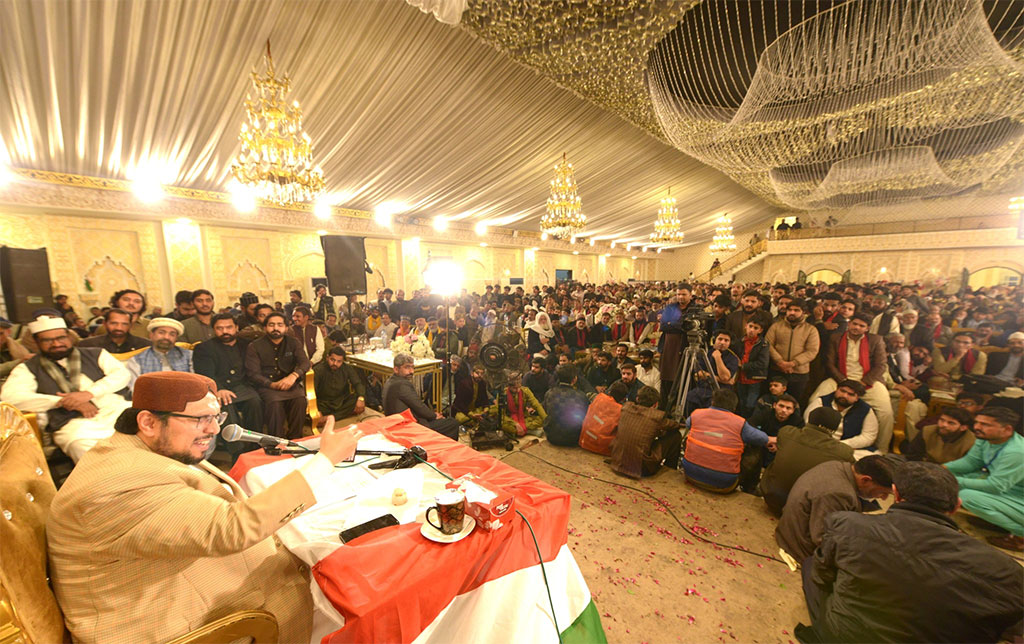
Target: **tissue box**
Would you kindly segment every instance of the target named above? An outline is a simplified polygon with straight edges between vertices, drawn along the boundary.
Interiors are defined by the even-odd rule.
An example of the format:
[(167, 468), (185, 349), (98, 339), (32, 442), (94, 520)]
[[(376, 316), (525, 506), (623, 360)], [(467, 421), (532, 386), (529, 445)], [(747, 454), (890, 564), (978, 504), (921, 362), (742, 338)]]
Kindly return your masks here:
[(473, 475), (468, 474), (447, 483), (445, 488), (462, 490), (466, 497), (466, 513), (474, 518), (478, 526), (488, 531), (494, 531), (508, 525), (514, 515), (513, 511), (515, 498), (511, 493), (499, 487), (482, 482)]

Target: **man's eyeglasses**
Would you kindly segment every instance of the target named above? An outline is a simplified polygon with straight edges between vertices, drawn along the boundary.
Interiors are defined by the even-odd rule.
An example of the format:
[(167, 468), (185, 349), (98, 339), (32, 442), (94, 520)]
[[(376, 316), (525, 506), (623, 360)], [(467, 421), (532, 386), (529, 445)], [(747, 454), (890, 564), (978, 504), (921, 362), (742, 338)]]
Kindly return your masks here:
[(203, 426), (208, 426), (212, 424), (219, 426), (223, 424), (228, 416), (227, 412), (221, 412), (215, 415), (207, 415), (199, 416), (176, 413), (169, 413), (168, 416), (191, 419), (195, 421), (195, 425), (197, 429)]

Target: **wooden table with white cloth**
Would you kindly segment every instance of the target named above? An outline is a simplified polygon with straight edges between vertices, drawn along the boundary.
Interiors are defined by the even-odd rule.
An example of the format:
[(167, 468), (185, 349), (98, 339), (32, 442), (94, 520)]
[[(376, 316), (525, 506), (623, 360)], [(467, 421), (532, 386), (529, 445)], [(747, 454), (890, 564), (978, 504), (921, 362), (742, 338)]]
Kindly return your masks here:
[[(393, 367), (394, 353), (389, 349), (373, 349), (363, 352), (350, 354), (346, 359), (350, 364), (364, 370), (379, 375), (382, 383), (394, 374)], [(431, 381), (431, 398), (435, 410), (441, 410), (442, 400), (442, 361), (434, 358), (414, 357), (414, 382), (418, 392), (422, 392), (425, 374), (433, 374)]]
[[(360, 450), (395, 449), (419, 445), (426, 449), (429, 463), (452, 478), (472, 473), (482, 484), (491, 484), (513, 493), (515, 507), (532, 525), (538, 546), (523, 518), (513, 512), (509, 524), (492, 532), (476, 526), (469, 535), (455, 543), (435, 543), (420, 534), (425, 512), (448, 480), (425, 463), (402, 470), (370, 470), (367, 465), (380, 459), (358, 454), (353, 464), (339, 465), (326, 484), (315, 491), (318, 503), (275, 533), (284, 545), (311, 568), (315, 613), (311, 642), (559, 642), (559, 630), (562, 642), (605, 642), (600, 619), (582, 574), (568, 547), (569, 494), (415, 423), (402, 414), (361, 423)], [(302, 458), (270, 456), (258, 451), (243, 454), (230, 473), (250, 495), (260, 492), (293, 470)], [(338, 532), (391, 512), (401, 525), (380, 529), (341, 545)], [(402, 487), (408, 499), (404, 505), (392, 506), (392, 493)], [(552, 597), (550, 603), (538, 558), (539, 547)], [(315, 449), (317, 436), (302, 443)], [(550, 616), (553, 601), (557, 623)]]

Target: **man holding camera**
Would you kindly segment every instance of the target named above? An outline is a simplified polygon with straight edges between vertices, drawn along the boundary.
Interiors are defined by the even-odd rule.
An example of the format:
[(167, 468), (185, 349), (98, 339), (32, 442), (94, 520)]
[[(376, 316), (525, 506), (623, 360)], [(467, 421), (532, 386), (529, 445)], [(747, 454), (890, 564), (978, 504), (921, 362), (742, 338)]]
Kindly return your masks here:
[(681, 365), (683, 352), (689, 344), (684, 322), (697, 316), (702, 312), (699, 307), (693, 300), (693, 290), (689, 284), (684, 283), (677, 286), (675, 300), (663, 309), (660, 314), (660, 329), (662, 333), (659, 343), (661, 354), (659, 369), (661, 376), (661, 392), (660, 408), (667, 409), (669, 394)]

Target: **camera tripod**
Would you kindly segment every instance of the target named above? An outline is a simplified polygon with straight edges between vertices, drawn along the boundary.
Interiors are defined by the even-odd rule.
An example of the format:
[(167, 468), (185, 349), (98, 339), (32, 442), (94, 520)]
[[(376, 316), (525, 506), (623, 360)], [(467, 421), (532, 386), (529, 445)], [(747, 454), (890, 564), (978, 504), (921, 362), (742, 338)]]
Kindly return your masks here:
[[(684, 351), (683, 358), (678, 371), (677, 376), (669, 395), (670, 407), (668, 411), (668, 416), (678, 421), (682, 421), (684, 417), (686, 401), (694, 373), (698, 370), (698, 361), (701, 357), (710, 370), (714, 370), (714, 364), (707, 351), (705, 343), (705, 337), (703, 333), (688, 335), (688, 344)], [(716, 378), (712, 375), (711, 380), (712, 387), (715, 391), (721, 387)]]

